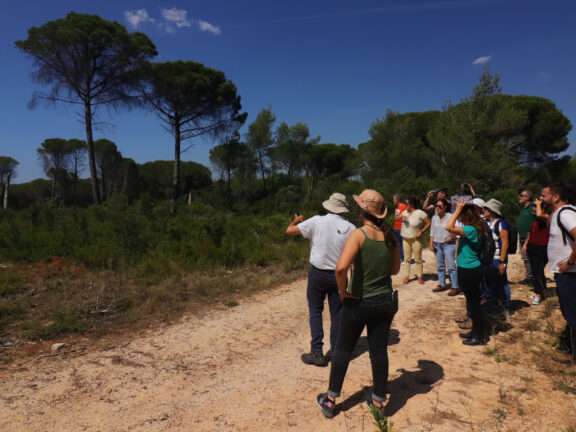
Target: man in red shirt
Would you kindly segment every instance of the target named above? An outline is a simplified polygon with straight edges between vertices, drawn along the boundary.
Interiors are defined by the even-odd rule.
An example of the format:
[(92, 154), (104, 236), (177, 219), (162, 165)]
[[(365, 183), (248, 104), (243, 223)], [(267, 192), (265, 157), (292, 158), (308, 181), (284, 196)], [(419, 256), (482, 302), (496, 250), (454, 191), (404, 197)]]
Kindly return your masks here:
[(400, 196), (398, 193), (393, 196), (393, 201), (395, 208), (395, 212), (393, 228), (395, 234), (399, 244), (400, 248), (401, 261), (403, 261), (404, 257), (402, 243), (402, 238), (400, 233), (401, 231), (403, 221), (402, 217), (402, 213), (404, 212), (407, 207), (407, 205)]

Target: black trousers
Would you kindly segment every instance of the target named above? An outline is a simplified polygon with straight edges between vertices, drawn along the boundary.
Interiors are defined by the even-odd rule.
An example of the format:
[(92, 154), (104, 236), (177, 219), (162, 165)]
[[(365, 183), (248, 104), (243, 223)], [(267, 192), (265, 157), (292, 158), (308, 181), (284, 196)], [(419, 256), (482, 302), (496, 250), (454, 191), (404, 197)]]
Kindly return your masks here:
[(459, 267), (458, 270), (458, 279), (459, 285), (465, 294), (467, 310), (472, 321), (472, 331), (474, 335), (482, 339), (488, 338), (488, 328), (487, 321), (481, 306), (481, 286), (483, 275), (482, 267), (470, 269)]
[(530, 265), (534, 287), (534, 291), (544, 299), (546, 292), (546, 286), (545, 267), (547, 263), (547, 246), (541, 246), (528, 244), (527, 249), (527, 253)]
[(391, 324), (398, 307), (389, 295), (360, 300), (352, 299), (345, 299), (341, 315), (339, 335), (335, 350), (332, 357), (329, 386), (329, 396), (336, 397), (340, 395), (346, 373), (355, 347), (364, 328), (367, 327), (368, 341), (372, 371), (375, 398), (383, 400), (385, 396), (389, 370), (388, 353), (388, 343)]

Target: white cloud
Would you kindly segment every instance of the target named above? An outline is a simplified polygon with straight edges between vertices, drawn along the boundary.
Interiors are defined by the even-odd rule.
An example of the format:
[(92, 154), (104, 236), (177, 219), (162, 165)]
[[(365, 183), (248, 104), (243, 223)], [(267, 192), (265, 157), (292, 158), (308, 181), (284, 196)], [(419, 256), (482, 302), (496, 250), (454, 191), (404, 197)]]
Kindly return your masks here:
[(208, 32), (213, 34), (216, 35), (220, 35), (222, 32), (221, 28), (206, 21), (200, 20), (198, 20), (197, 23), (200, 30), (204, 32)]
[(191, 27), (191, 24), (187, 17), (188, 13), (185, 9), (179, 9), (174, 7), (169, 9), (162, 9), (161, 13), (164, 19), (170, 23), (175, 25), (178, 28)]
[(136, 29), (142, 24), (148, 22), (154, 22), (154, 20), (148, 13), (146, 9), (140, 9), (136, 10), (129, 10), (124, 12), (125, 19), (132, 28)]
[(491, 60), (491, 56), (482, 56), (477, 58), (471, 63), (474, 65), (484, 65), (488, 64)]

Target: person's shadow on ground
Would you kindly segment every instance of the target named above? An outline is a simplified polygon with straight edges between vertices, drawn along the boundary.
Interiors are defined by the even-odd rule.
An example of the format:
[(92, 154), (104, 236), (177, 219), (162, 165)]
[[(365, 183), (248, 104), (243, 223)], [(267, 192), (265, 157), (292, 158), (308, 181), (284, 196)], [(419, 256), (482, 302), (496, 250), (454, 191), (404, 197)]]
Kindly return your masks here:
[[(402, 372), (400, 376), (389, 382), (388, 387), (389, 399), (384, 409), (385, 416), (390, 417), (404, 407), (409, 399), (418, 394), (424, 394), (430, 392), (433, 388), (434, 384), (443, 379), (444, 373), (442, 366), (435, 362), (430, 360), (418, 360), (418, 370), (414, 371), (410, 371), (403, 369), (398, 370)], [(371, 388), (365, 387), (337, 405), (337, 412), (344, 412), (349, 410), (360, 403), (366, 401), (366, 396), (370, 394)]]
[[(361, 336), (358, 341), (354, 350), (352, 354), (351, 360), (355, 359), (359, 357), (365, 353), (369, 351), (369, 347), (368, 340), (367, 336)], [(400, 342), (400, 334), (398, 330), (391, 328), (389, 334), (389, 339), (388, 346), (395, 345)]]

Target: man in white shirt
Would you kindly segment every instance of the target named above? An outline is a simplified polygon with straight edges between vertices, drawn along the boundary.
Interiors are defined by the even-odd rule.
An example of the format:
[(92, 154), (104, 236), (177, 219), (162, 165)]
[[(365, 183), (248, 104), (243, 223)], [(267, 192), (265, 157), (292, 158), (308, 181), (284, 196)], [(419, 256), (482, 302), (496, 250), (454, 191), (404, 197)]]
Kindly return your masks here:
[(567, 188), (559, 184), (552, 184), (547, 186), (542, 190), (541, 197), (542, 201), (550, 207), (553, 212), (550, 218), (550, 235), (548, 245), (548, 264), (555, 277), (557, 293), (562, 313), (568, 325), (565, 335), (570, 337), (564, 339), (564, 342), (568, 342), (566, 348), (571, 349), (572, 354), (576, 356), (576, 206), (569, 205), (568, 192)]
[(335, 347), (337, 336), (341, 307), (335, 275), (336, 264), (348, 237), (356, 227), (341, 216), (348, 212), (346, 197), (339, 193), (333, 193), (330, 198), (322, 203), (323, 207), (329, 213), (323, 216), (315, 216), (306, 220), (301, 215), (296, 215), (286, 229), (286, 234), (290, 236), (300, 235), (305, 238), (310, 240), (310, 265), (308, 277), (307, 295), (311, 336), (311, 352), (302, 355), (302, 362), (318, 366), (327, 366), (329, 359), (329, 355), (323, 356), (323, 336), (324, 338), (322, 315), (325, 300), (328, 299), (331, 319), (330, 339), (331, 349)]

